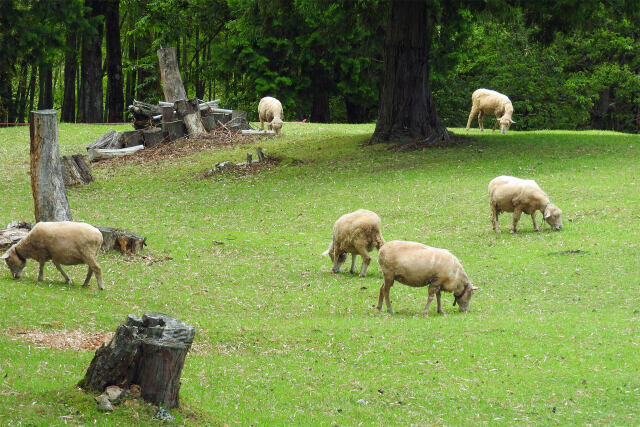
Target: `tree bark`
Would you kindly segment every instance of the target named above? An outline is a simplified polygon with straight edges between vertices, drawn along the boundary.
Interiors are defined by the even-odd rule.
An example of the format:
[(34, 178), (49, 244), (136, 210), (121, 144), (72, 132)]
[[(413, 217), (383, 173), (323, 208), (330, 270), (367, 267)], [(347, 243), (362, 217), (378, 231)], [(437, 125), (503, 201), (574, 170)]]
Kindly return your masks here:
[(97, 227), (102, 234), (103, 238), (102, 251), (106, 252), (114, 250), (124, 254), (129, 254), (136, 253), (142, 250), (145, 245), (146, 247), (146, 237), (127, 231), (116, 228), (106, 227)]
[(56, 110), (43, 110), (30, 112), (30, 164), (31, 184), (34, 201), (35, 222), (48, 221), (71, 221), (72, 219), (62, 175), (58, 144), (58, 127)]
[(199, 105), (197, 98), (191, 98), (193, 99), (186, 100), (182, 99), (175, 102), (175, 108), (178, 116), (185, 124), (187, 131), (190, 136), (198, 136), (206, 133), (206, 131), (201, 120)]
[(368, 111), (367, 107), (351, 101), (349, 99), (345, 99), (345, 103), (347, 118), (348, 123), (364, 123), (368, 121)]
[(41, 110), (51, 109), (53, 106), (53, 78), (52, 69), (50, 64), (42, 64), (39, 68), (39, 88), (38, 105), (38, 109)]
[(314, 93), (313, 97), (312, 110), (310, 118), (311, 122), (323, 123), (327, 123), (330, 121), (329, 100), (328, 92), (323, 90)]
[(107, 0), (105, 4), (106, 53), (107, 83), (107, 97), (106, 101), (108, 114), (107, 119), (110, 122), (122, 122), (124, 109), (123, 86), (122, 56), (120, 36), (119, 7), (120, 0)]
[(186, 356), (192, 344), (195, 333), (194, 327), (167, 315), (158, 313), (146, 313), (140, 318), (129, 314), (125, 324), (118, 327), (115, 336), (107, 346), (102, 346), (97, 350), (83, 379), (78, 384), (85, 389), (102, 393), (109, 384), (127, 388), (134, 384), (140, 385), (142, 398), (149, 402), (171, 409), (179, 406), (180, 377)]
[(91, 9), (86, 16), (94, 23), (94, 32), (85, 36), (82, 48), (81, 93), (79, 100), (78, 122), (89, 123), (98, 123), (103, 121), (103, 97), (102, 44), (104, 24), (101, 15), (104, 15), (104, 4), (102, 0), (85, 0), (85, 5)]
[(77, 55), (77, 33), (70, 30), (67, 36), (67, 49), (65, 53), (64, 76), (64, 92), (61, 116), (61, 122), (75, 122), (76, 96), (76, 87), (75, 87), (78, 68)]
[(391, 0), (389, 6), (389, 22), (386, 34), (383, 85), (376, 128), (371, 139), (371, 143), (391, 141), (404, 142), (436, 143), (449, 140), (449, 134), (437, 114), (431, 91), (429, 79), (429, 62), (432, 34), (435, 28), (434, 19), (425, 0)]
[(170, 102), (175, 102), (179, 100), (183, 100), (187, 98), (186, 92), (181, 77), (178, 65), (175, 48), (171, 47), (172, 48), (160, 49), (157, 52), (165, 101)]

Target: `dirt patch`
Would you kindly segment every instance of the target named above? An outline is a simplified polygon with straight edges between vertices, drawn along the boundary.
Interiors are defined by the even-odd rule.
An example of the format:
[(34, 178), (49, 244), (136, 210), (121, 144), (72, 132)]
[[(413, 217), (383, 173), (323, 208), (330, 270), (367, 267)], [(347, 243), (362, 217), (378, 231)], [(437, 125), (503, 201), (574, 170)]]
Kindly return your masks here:
[(153, 147), (149, 147), (127, 156), (107, 159), (92, 163), (92, 167), (99, 168), (106, 168), (124, 164), (139, 164), (162, 161), (168, 159), (174, 159), (188, 156), (207, 149), (245, 145), (253, 143), (257, 140), (255, 137), (244, 135), (224, 127), (219, 127), (200, 137), (189, 137), (167, 143), (162, 143)]
[(473, 144), (477, 142), (476, 138), (471, 136), (459, 135), (449, 132), (449, 140), (431, 141), (427, 141), (419, 140), (394, 143), (388, 147), (388, 151), (398, 151), (402, 152), (409, 151), (414, 151), (438, 147), (445, 148), (467, 144)]
[(139, 263), (147, 265), (151, 265), (157, 263), (164, 262), (168, 262), (174, 259), (170, 256), (155, 256), (151, 254), (130, 254), (124, 258), (124, 262), (131, 264), (135, 263)]
[(8, 335), (12, 340), (19, 341), (24, 341), (37, 347), (57, 349), (84, 351), (91, 351), (96, 349), (103, 344), (108, 344), (114, 336), (114, 332), (89, 332), (81, 330), (73, 330), (59, 329), (45, 330), (17, 328), (9, 328), (3, 331), (3, 334)]

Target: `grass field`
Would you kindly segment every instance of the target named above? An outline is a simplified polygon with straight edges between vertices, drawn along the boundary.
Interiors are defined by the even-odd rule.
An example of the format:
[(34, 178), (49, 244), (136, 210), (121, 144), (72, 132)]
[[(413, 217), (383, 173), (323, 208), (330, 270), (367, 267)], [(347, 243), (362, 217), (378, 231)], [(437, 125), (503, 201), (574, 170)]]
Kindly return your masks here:
[[(85, 266), (67, 268), (75, 283), (66, 286), (52, 264), (46, 267), (44, 283), (37, 283), (37, 263), (29, 261), (22, 280), (12, 280), (5, 265), (0, 270), (0, 424), (57, 425), (61, 424), (136, 425), (154, 424), (152, 406), (119, 406), (113, 414), (98, 413), (92, 397), (76, 389), (94, 353), (42, 348), (15, 338), (12, 329), (114, 331), (128, 315), (160, 310), (197, 327), (196, 338), (182, 375), (181, 409), (172, 411), (180, 423), (206, 425), (339, 425), (564, 424), (637, 425), (640, 402), (640, 136), (606, 132), (539, 131), (498, 134), (471, 132), (475, 139), (454, 148), (400, 152), (383, 145), (365, 146), (374, 125), (286, 124), (283, 137), (259, 142), (266, 152), (284, 159), (279, 166), (255, 175), (202, 178), (202, 172), (222, 160), (242, 161), (250, 147), (212, 149), (156, 163), (94, 167), (95, 183), (67, 190), (74, 220), (125, 228), (148, 237), (147, 254), (164, 261), (154, 263), (110, 253), (99, 257), (107, 290), (81, 289)], [(425, 288), (410, 288), (397, 283), (390, 293), (397, 315), (375, 310), (381, 277), (375, 254), (365, 279), (347, 273), (331, 274), (329, 258), (319, 256), (327, 248), (336, 217), (359, 208), (371, 209), (381, 215), (385, 240), (414, 240), (454, 252), (477, 287), (468, 314), (459, 313), (450, 294), (444, 294), (445, 315), (420, 316), (428, 295)], [(502, 235), (491, 230), (486, 189), (491, 178), (503, 174), (535, 179), (563, 211), (563, 231), (534, 233), (529, 216), (523, 214), (517, 235), (508, 234), (511, 214), (501, 215)], [(0, 227), (14, 220), (34, 219), (28, 172), (29, 130), (23, 128), (0, 129)], [(75, 154), (111, 127), (62, 124), (59, 131), (62, 154)]]

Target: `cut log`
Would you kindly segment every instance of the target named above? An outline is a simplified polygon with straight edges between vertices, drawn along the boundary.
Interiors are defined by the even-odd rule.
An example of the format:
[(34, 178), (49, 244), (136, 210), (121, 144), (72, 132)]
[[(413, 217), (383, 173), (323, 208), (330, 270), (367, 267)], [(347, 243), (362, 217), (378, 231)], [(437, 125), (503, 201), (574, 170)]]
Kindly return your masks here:
[(217, 121), (215, 115), (209, 115), (207, 116), (203, 116), (201, 119), (204, 127), (207, 132), (211, 131), (217, 127)]
[(187, 131), (190, 136), (197, 136), (205, 134), (206, 132), (201, 120), (200, 111), (198, 107), (198, 101), (196, 97), (188, 100), (183, 99), (175, 101), (175, 107), (178, 116), (185, 124)]
[(113, 250), (126, 254), (139, 253), (146, 244), (146, 238), (137, 234), (116, 228), (104, 227), (97, 227), (102, 234), (103, 238), (102, 251), (105, 252)]
[(56, 110), (30, 111), (30, 168), (32, 193), (34, 201), (35, 222), (46, 221), (72, 221), (72, 218), (64, 184), (58, 145), (58, 127)]
[(265, 156), (261, 147), (257, 147), (256, 152), (257, 150), (258, 161), (261, 162), (265, 160)]
[(187, 98), (186, 92), (179, 71), (175, 48), (171, 47), (172, 48), (158, 49), (157, 54), (158, 58), (162, 84), (165, 101), (169, 102), (173, 102)]
[(146, 313), (140, 318), (129, 314), (125, 324), (119, 326), (111, 342), (98, 348), (84, 378), (77, 384), (84, 389), (102, 393), (108, 385), (117, 385), (126, 389), (135, 384), (140, 385), (142, 398), (149, 402), (170, 409), (179, 406), (180, 378), (186, 356), (192, 344), (195, 333), (194, 327), (170, 316), (159, 313)]
[(120, 141), (121, 133), (114, 130), (111, 130), (96, 140), (87, 147), (87, 150), (92, 148), (109, 149), (115, 149), (122, 148)]
[(251, 153), (247, 153), (247, 157), (246, 164), (247, 166), (251, 166), (252, 162), (253, 162), (252, 158), (252, 154)]
[(242, 130), (240, 131), (242, 135), (259, 135), (272, 136), (276, 136), (275, 131), (271, 130), (263, 130), (249, 129), (245, 129), (247, 130)]
[(170, 106), (163, 106), (162, 109), (162, 122), (165, 123), (172, 122), (176, 120), (176, 115), (174, 109), (173, 104)]
[(133, 131), (127, 131), (122, 133), (120, 139), (120, 148), (128, 148), (140, 145), (143, 145), (144, 141), (143, 132), (142, 130), (135, 130)]
[(143, 134), (144, 144), (145, 147), (152, 147), (158, 145), (164, 141), (164, 137), (163, 132), (161, 128), (150, 128), (142, 131)]
[(129, 105), (128, 109), (132, 115), (134, 119), (133, 125), (135, 129), (143, 129), (147, 127), (157, 125), (160, 121), (162, 111), (159, 106), (134, 100), (132, 105)]
[(76, 154), (71, 156), (63, 156), (61, 160), (62, 164), (62, 174), (65, 186), (70, 186), (88, 184), (94, 180), (89, 166), (87, 162), (87, 155)]
[(13, 245), (17, 243), (28, 234), (32, 227), (32, 224), (23, 221), (19, 222), (11, 222), (6, 228), (0, 230), (0, 252), (3, 252), (8, 249)]
[(214, 113), (213, 116), (215, 117), (216, 121), (221, 123), (224, 124), (228, 123), (231, 119), (231, 114), (221, 113)]
[[(234, 110), (225, 109), (217, 108), (211, 108), (211, 111), (214, 113), (230, 114), (234, 114), (233, 113)], [(239, 109), (238, 111), (240, 111)]]
[(232, 110), (232, 116), (231, 121), (226, 125), (229, 127), (236, 130), (247, 130), (251, 129), (248, 122), (247, 117), (247, 112), (242, 110)]
[(172, 141), (180, 139), (184, 137), (186, 131), (185, 127), (184, 122), (180, 121), (175, 121), (171, 122), (162, 122), (162, 131), (164, 136), (168, 141)]
[(144, 148), (144, 145), (138, 145), (136, 146), (119, 149), (92, 149), (88, 151), (89, 162), (92, 162), (112, 158), (116, 157), (120, 157), (133, 154), (138, 151)]

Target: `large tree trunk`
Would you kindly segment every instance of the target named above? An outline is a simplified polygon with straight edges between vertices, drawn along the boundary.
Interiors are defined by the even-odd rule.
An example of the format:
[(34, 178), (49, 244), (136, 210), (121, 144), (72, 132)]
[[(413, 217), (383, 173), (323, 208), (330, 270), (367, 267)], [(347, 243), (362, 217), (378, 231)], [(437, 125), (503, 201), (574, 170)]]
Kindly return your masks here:
[(180, 100), (186, 100), (187, 96), (179, 70), (175, 48), (171, 47), (172, 48), (160, 49), (157, 52), (165, 101), (170, 102), (174, 102)]
[(52, 69), (50, 64), (42, 64), (39, 69), (39, 85), (38, 108), (40, 110), (51, 109), (53, 106), (53, 78)]
[(449, 134), (437, 115), (429, 81), (429, 59), (432, 36), (434, 29), (434, 19), (425, 0), (391, 0), (389, 7), (389, 24), (386, 32), (383, 86), (380, 103), (377, 125), (371, 140), (372, 143), (388, 141), (432, 143), (448, 140)]
[(87, 13), (87, 18), (92, 20), (95, 24), (94, 33), (85, 36), (82, 48), (81, 93), (79, 100), (78, 122), (91, 123), (95, 123), (102, 122), (103, 111), (102, 54), (102, 43), (104, 23), (99, 16), (104, 14), (104, 4), (102, 0), (86, 0), (85, 5), (92, 9)]
[(328, 92), (323, 90), (314, 93), (313, 97), (312, 110), (310, 118), (310, 122), (323, 123), (327, 123), (330, 121), (329, 100)]
[(63, 180), (58, 145), (58, 127), (56, 110), (43, 110), (30, 112), (30, 169), (32, 193), (34, 201), (35, 222), (48, 221), (71, 221), (72, 219)]
[(76, 94), (76, 87), (75, 87), (78, 68), (77, 55), (77, 33), (74, 31), (69, 31), (67, 38), (67, 49), (65, 53), (64, 76), (64, 94), (61, 115), (61, 122), (75, 122)]
[(368, 108), (365, 106), (355, 102), (350, 101), (348, 98), (345, 98), (345, 102), (347, 117), (347, 121), (350, 123), (364, 123), (368, 121)]
[(123, 90), (122, 55), (121, 48), (119, 18), (119, 6), (120, 0), (107, 0), (105, 4), (106, 52), (107, 57), (106, 61), (107, 73), (107, 97), (106, 101), (108, 114), (107, 118), (109, 122), (121, 122), (123, 118), (124, 105)]

